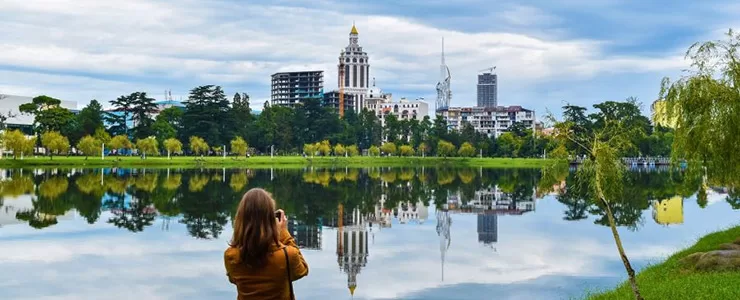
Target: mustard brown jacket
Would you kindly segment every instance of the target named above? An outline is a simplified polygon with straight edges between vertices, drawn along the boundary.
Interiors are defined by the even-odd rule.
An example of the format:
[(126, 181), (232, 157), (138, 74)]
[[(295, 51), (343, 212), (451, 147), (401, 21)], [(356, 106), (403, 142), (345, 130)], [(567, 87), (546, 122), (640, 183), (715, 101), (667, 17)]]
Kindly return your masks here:
[(224, 260), (228, 278), (230, 282), (236, 285), (238, 293), (237, 300), (284, 300), (291, 299), (288, 279), (286, 258), (282, 248), (286, 248), (290, 264), (290, 278), (294, 281), (305, 277), (308, 273), (308, 266), (290, 233), (284, 228), (280, 234), (281, 245), (272, 245), (267, 260), (266, 266), (259, 268), (252, 268), (241, 262), (240, 253), (238, 249), (230, 247), (224, 252)]

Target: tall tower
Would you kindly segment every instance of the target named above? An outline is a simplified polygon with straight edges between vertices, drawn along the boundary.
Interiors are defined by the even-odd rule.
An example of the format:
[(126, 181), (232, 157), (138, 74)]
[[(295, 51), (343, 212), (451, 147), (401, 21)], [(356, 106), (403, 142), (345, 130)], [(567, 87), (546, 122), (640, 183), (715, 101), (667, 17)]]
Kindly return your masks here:
[[(349, 35), (349, 45), (344, 48), (339, 57), (338, 72), (341, 77), (338, 78), (338, 86), (344, 85), (344, 95), (354, 95), (355, 103), (353, 109), (358, 112), (362, 109), (366, 95), (370, 86), (370, 79), (369, 72), (370, 68), (368, 55), (358, 43), (358, 32), (354, 24), (353, 25)], [(344, 70), (339, 70), (339, 68), (344, 68)]]
[(478, 75), (477, 94), (477, 107), (497, 107), (497, 74), (490, 72), (486, 72)]
[(451, 92), (450, 88), (451, 76), (448, 66), (446, 65), (444, 53), (444, 37), (442, 40), (442, 49), (440, 71), (440, 80), (437, 84), (436, 91), (437, 89), (437, 98), (435, 110), (439, 111), (440, 110), (448, 108), (450, 104), (451, 98)]

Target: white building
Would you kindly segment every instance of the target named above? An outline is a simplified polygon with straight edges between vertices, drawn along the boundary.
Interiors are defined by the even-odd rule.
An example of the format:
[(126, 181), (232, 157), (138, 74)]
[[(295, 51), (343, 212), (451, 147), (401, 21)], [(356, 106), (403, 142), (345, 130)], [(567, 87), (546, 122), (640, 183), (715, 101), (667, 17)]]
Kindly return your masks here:
[[(6, 122), (8, 128), (17, 129), (17, 128), (30, 130), (34, 122), (34, 116), (29, 114), (24, 114), (20, 113), (19, 108), (22, 104), (31, 103), (34, 97), (17, 96), (13, 95), (4, 95), (0, 94), (0, 113), (7, 115), (9, 112), (13, 117), (7, 119)], [(77, 103), (74, 101), (69, 101), (61, 100), (60, 106), (75, 112), (77, 111)]]
[(507, 107), (500, 106), (496, 107), (452, 107), (438, 110), (437, 114), (441, 115), (445, 120), (449, 129), (454, 130), (462, 130), (465, 123), (470, 123), (477, 132), (485, 134), (490, 137), (498, 137), (509, 129), (515, 122), (520, 122), (528, 128), (535, 130), (536, 118), (534, 110), (525, 109), (520, 106), (511, 106)]
[(339, 76), (338, 81), (338, 86), (344, 86), (344, 95), (354, 95), (355, 103), (354, 111), (359, 112), (363, 106), (364, 101), (368, 92), (370, 80), (370, 68), (368, 55), (358, 43), (358, 31), (353, 24), (349, 37), (349, 44), (342, 51), (339, 57), (338, 72)]
[(391, 93), (383, 93), (381, 89), (374, 86), (369, 89), (365, 99), (363, 108), (368, 110), (374, 112), (380, 121), (382, 126), (385, 126), (385, 121), (388, 115), (395, 115), (400, 120), (416, 120), (421, 121), (424, 117), (428, 115), (428, 104), (421, 98), (414, 100), (407, 100), (406, 98), (402, 98), (398, 101), (393, 101)]

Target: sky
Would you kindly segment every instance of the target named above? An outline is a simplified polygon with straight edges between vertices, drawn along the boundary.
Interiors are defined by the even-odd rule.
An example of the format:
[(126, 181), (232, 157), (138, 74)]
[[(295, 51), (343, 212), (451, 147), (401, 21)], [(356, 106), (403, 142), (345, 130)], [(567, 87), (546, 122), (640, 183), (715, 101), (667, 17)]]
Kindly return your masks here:
[(348, 44), (348, 36), (354, 21), (359, 32), (359, 43), (370, 56), (371, 72), (377, 86), (399, 98), (425, 98), (433, 108), (439, 74), (441, 40), (444, 36), (446, 60), (452, 75), (452, 106), (473, 106), (476, 101), (476, 76), (481, 70), (495, 65), (499, 79), (499, 105), (519, 105), (536, 110), (539, 117), (549, 110), (558, 115), (563, 104), (570, 103), (587, 107), (606, 100), (622, 100), (633, 95), (643, 103), (643, 112), (649, 112), (649, 104), (658, 97), (661, 78), (667, 76), (675, 78), (691, 65), (684, 58), (685, 51), (694, 42), (718, 39), (737, 22), (740, 4), (733, 1), (659, 1), (567, 0), (560, 1), (468, 0), (447, 1), (437, 0), (373, 1), (339, 0), (260, 0), (248, 1), (226, 0), (139, 0), (117, 1), (78, 0), (1, 0), (0, 10), (0, 93), (33, 97), (43, 94), (62, 99), (77, 101), (80, 108), (94, 98), (104, 104), (121, 95), (141, 90), (160, 101), (168, 89), (175, 99), (186, 99), (190, 89), (200, 85), (212, 84), (222, 86), (228, 95), (244, 91), (251, 96), (253, 107), (258, 108), (270, 97), (270, 74), (284, 71), (325, 70), (325, 91), (336, 89), (336, 66), (340, 50)]

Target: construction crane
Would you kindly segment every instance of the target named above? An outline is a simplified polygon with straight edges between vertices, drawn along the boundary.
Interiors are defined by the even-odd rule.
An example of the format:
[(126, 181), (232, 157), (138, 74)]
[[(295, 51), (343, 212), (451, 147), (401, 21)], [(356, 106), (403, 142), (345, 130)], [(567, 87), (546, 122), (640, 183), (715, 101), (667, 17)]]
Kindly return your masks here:
[(496, 66), (493, 66), (491, 67), (477, 71), (480, 72), (478, 73), (488, 71), (489, 73), (493, 73), (493, 72), (496, 68)]
[(344, 114), (344, 84), (345, 68), (344, 63), (340, 58), (339, 69), (339, 90), (338, 94), (339, 100), (339, 114), (340, 118), (343, 118)]

